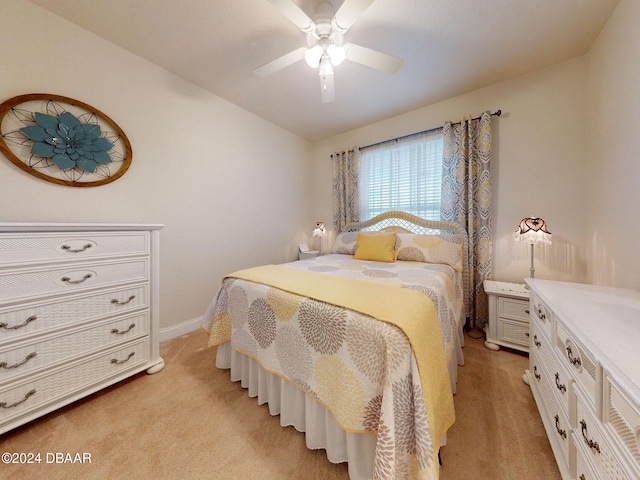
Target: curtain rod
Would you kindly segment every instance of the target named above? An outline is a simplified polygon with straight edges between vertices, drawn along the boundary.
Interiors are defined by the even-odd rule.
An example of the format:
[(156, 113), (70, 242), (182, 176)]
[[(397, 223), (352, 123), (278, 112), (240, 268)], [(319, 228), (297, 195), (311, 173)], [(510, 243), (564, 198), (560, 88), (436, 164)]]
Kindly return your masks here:
[[(395, 142), (415, 136), (430, 133), (439, 130), (444, 127), (439, 127), (403, 136), (397, 138), (384, 141), (362, 147), (359, 149), (362, 150), (370, 148), (391, 142)], [(492, 116), (501, 116), (501, 108), (495, 112), (491, 113)], [(482, 117), (475, 117), (470, 120), (478, 120)], [(451, 125), (457, 125), (461, 124), (461, 122), (456, 122)]]

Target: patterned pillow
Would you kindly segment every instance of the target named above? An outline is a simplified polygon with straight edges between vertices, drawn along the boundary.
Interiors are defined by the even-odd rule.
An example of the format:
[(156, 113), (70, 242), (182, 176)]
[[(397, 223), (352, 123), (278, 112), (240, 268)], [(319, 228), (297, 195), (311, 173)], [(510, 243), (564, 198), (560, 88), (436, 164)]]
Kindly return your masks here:
[(331, 253), (334, 253), (352, 255), (355, 253), (357, 236), (356, 237), (356, 232), (345, 232), (337, 235), (332, 247)]
[(396, 247), (398, 260), (413, 261), (442, 264), (447, 264), (460, 273), (463, 269), (463, 237), (459, 235), (432, 235), (404, 234), (400, 233), (397, 237)]

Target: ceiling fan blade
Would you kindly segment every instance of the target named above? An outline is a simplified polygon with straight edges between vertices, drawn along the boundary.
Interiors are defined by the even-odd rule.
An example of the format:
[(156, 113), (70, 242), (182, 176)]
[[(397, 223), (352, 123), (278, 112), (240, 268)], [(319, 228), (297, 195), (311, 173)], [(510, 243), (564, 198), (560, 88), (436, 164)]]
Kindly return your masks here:
[(340, 33), (345, 33), (360, 17), (373, 2), (375, 0), (345, 0), (341, 7), (338, 9), (332, 22), (334, 29)]
[(256, 75), (263, 77), (271, 74), (303, 59), (307, 48), (301, 47), (253, 70)]
[(281, 13), (285, 16), (304, 32), (307, 33), (312, 32), (315, 28), (315, 24), (302, 9), (291, 0), (268, 0), (272, 5), (279, 9)]
[(346, 58), (357, 63), (391, 74), (397, 73), (403, 62), (403, 59), (374, 50), (358, 45), (348, 43), (344, 45)]
[(321, 75), (320, 78), (322, 98), (323, 103), (330, 103), (335, 100), (334, 79), (333, 74), (327, 74), (325, 75)]

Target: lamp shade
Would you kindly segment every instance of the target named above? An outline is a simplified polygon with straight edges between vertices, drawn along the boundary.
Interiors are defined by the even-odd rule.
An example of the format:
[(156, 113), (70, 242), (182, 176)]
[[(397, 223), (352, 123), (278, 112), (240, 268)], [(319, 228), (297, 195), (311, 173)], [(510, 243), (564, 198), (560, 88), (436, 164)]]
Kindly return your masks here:
[(531, 244), (540, 243), (551, 244), (551, 234), (548, 230), (545, 222), (543, 219), (536, 217), (529, 217), (522, 219), (522, 220), (514, 235), (516, 240), (526, 242)]
[(327, 236), (327, 233), (324, 222), (317, 222), (315, 228), (313, 232), (313, 236), (318, 236), (323, 237)]

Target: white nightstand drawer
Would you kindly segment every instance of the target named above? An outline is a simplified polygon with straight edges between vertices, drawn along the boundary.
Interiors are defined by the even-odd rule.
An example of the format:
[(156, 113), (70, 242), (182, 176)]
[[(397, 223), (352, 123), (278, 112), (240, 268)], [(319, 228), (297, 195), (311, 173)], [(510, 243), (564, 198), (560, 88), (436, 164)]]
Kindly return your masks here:
[(149, 308), (149, 284), (145, 284), (107, 290), (96, 293), (88, 293), (66, 297), (46, 302), (35, 302), (15, 307), (0, 309), (0, 351), (2, 345), (10, 341), (16, 341), (21, 337), (33, 335), (52, 329), (57, 329), (79, 323), (92, 322), (107, 315), (120, 314), (136, 309)]
[(72, 264), (47, 268), (11, 270), (0, 272), (0, 302), (9, 301), (15, 303), (42, 296), (62, 293), (67, 294), (92, 288), (111, 285), (117, 285), (122, 283), (147, 280), (149, 276), (149, 258), (135, 258), (130, 260), (125, 260), (83, 264)]
[(530, 314), (529, 307), (529, 301), (505, 297), (500, 297), (498, 300), (498, 316), (509, 319), (518, 320), (522, 322), (529, 323), (529, 318)]
[(503, 319), (503, 320), (498, 323), (498, 336), (499, 340), (520, 345), (523, 347), (529, 347), (529, 327), (528, 323)]
[(121, 255), (140, 255), (149, 253), (149, 234), (145, 232), (114, 233), (106, 232), (80, 232), (76, 233), (6, 233), (0, 235), (0, 264), (7, 266), (14, 264), (23, 265), (30, 263), (41, 263), (51, 261), (76, 261), (82, 258), (91, 258)]

